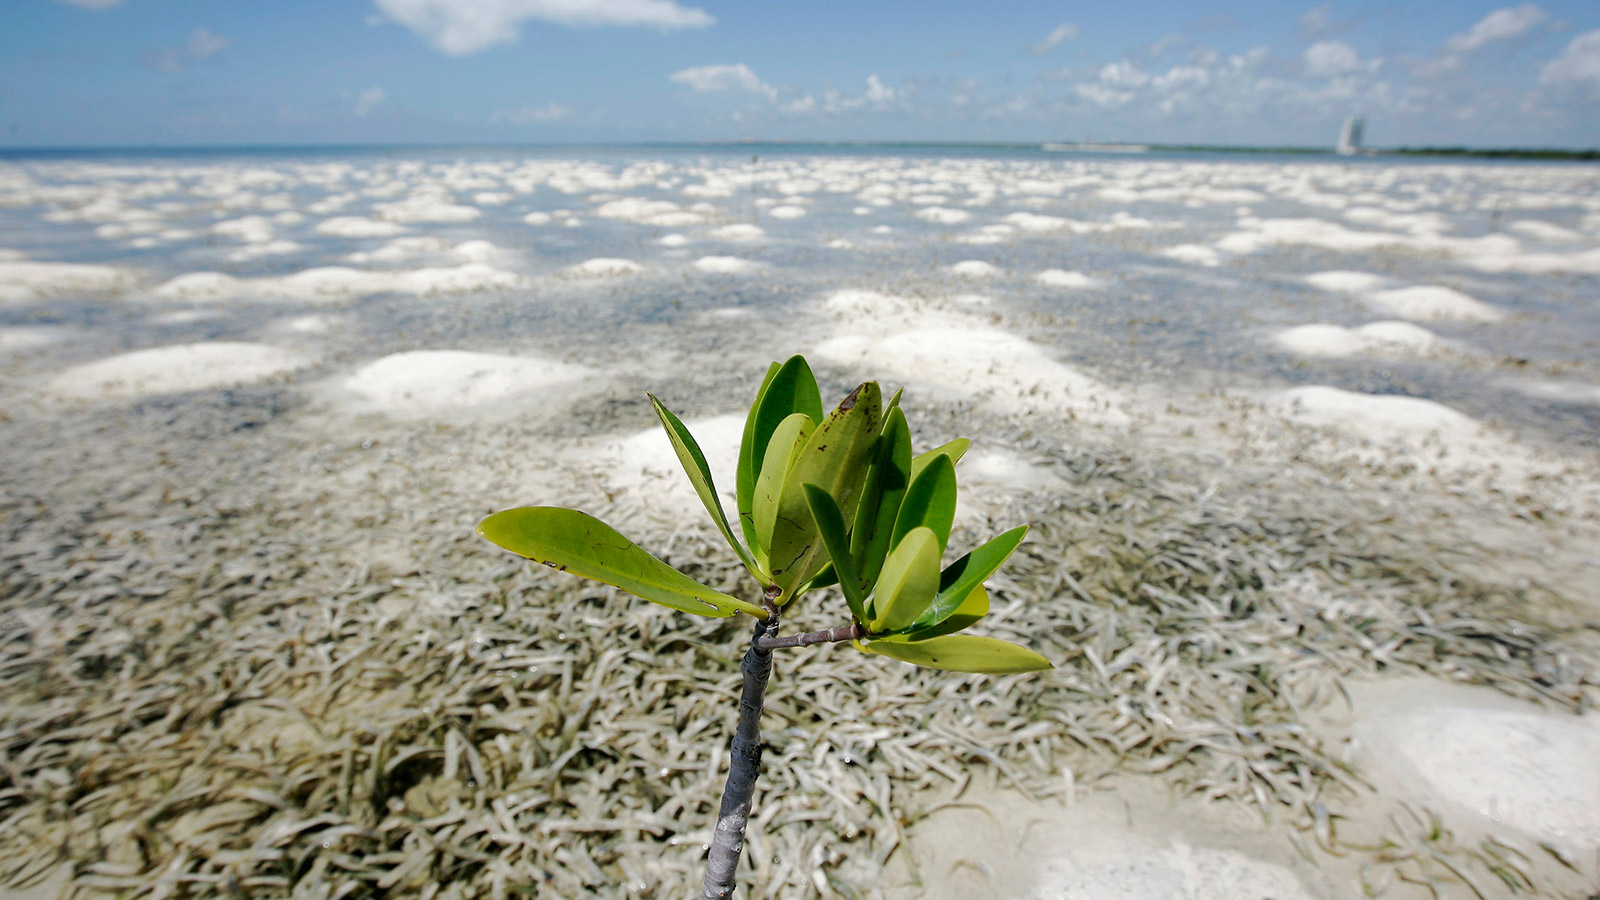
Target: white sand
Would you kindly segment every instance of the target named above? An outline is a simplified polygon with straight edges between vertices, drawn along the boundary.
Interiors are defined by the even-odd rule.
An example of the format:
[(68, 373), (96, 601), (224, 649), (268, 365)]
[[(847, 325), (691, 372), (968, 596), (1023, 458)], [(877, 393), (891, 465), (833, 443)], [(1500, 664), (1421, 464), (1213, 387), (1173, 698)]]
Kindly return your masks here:
[(406, 230), (404, 226), (392, 221), (383, 221), (360, 217), (345, 216), (326, 219), (315, 227), (316, 233), (328, 236), (362, 238), (395, 236), (402, 233)]
[(678, 204), (670, 201), (633, 198), (622, 198), (603, 203), (595, 209), (595, 215), (607, 219), (666, 227), (684, 227), (702, 224), (705, 220), (702, 214), (685, 210)]
[(212, 342), (163, 347), (124, 354), (64, 370), (48, 383), (48, 391), (56, 396), (73, 399), (123, 398), (156, 395), (229, 386), (258, 381), (290, 372), (307, 364), (307, 358), (299, 353), (262, 344), (239, 342)]
[(551, 222), (553, 217), (548, 212), (536, 211), (526, 214), (522, 219), (524, 223), (531, 225), (545, 225)]
[(662, 246), (670, 248), (680, 248), (686, 246), (689, 242), (689, 238), (681, 233), (673, 233), (662, 236), (658, 241)]
[(1503, 314), (1494, 308), (1458, 291), (1446, 287), (1426, 285), (1379, 291), (1367, 296), (1368, 301), (1395, 315), (1418, 321), (1454, 320), (1478, 322), (1496, 322), (1503, 318)]
[(1535, 240), (1556, 243), (1572, 243), (1582, 241), (1583, 235), (1570, 229), (1540, 220), (1519, 220), (1511, 223), (1508, 229)]
[[(650, 514), (657, 517), (682, 520), (687, 517), (705, 517), (704, 508), (682, 468), (663, 429), (657, 426), (605, 444), (599, 455), (606, 482), (613, 490), (627, 492), (634, 496), (647, 497)], [(737, 510), (735, 472), (744, 424), (744, 415), (728, 415), (684, 421), (705, 455), (715, 485), (726, 510)]]
[(1361, 293), (1376, 290), (1388, 281), (1384, 277), (1369, 273), (1341, 270), (1334, 270), (1315, 273), (1304, 277), (1306, 281), (1316, 287), (1330, 292)]
[(1211, 267), (1220, 265), (1221, 258), (1217, 251), (1211, 247), (1205, 245), (1190, 243), (1171, 246), (1161, 251), (1162, 255), (1182, 262), (1204, 266)]
[(594, 258), (566, 268), (562, 272), (567, 276), (581, 278), (608, 278), (634, 275), (644, 271), (645, 267), (639, 263), (631, 260), (615, 258)]
[(424, 268), (395, 272), (377, 272), (341, 267), (319, 267), (276, 278), (242, 279), (215, 272), (191, 273), (174, 278), (156, 288), (152, 294), (161, 299), (190, 300), (220, 300), (241, 297), (282, 298), (305, 300), (334, 301), (385, 293), (424, 295), (438, 293), (457, 293), (518, 287), (527, 282), (523, 276), (479, 263), (470, 263), (455, 267)]
[(1339, 429), (1356, 435), (1382, 439), (1420, 440), (1436, 435), (1459, 437), (1477, 435), (1482, 429), (1477, 421), (1440, 403), (1420, 398), (1394, 395), (1371, 395), (1314, 385), (1289, 389), (1274, 396), (1269, 403), (1283, 414), (1302, 423)]
[(127, 270), (113, 266), (51, 262), (8, 261), (0, 263), (0, 303), (25, 303), (63, 295), (97, 295), (117, 292), (133, 282), (133, 274)]
[(403, 201), (375, 205), (375, 211), (378, 217), (391, 222), (406, 223), (456, 223), (474, 220), (481, 215), (481, 211), (474, 207), (454, 204), (445, 195), (426, 194), (411, 197)]
[(962, 278), (977, 279), (991, 278), (999, 274), (999, 269), (992, 264), (985, 261), (975, 260), (963, 260), (952, 265), (949, 270), (952, 274)]
[(1600, 405), (1600, 385), (1568, 380), (1540, 380), (1517, 378), (1500, 379), (1499, 384), (1529, 396), (1559, 403), (1579, 405)]
[(66, 333), (61, 329), (41, 326), (0, 326), (0, 351), (20, 350), (54, 343), (63, 339)]
[(264, 243), (274, 239), (275, 233), (272, 222), (258, 214), (216, 223), (209, 229), (211, 233), (249, 243)]
[(513, 398), (539, 392), (568, 396), (585, 381), (598, 378), (590, 368), (531, 356), (515, 356), (451, 350), (423, 350), (391, 354), (363, 366), (343, 381), (341, 386), (358, 400), (356, 406), (402, 416), (421, 416), (454, 410), (482, 408)]
[(697, 259), (693, 264), (694, 268), (703, 273), (718, 274), (737, 274), (746, 272), (754, 268), (756, 264), (748, 260), (735, 257), (723, 256), (707, 256)]
[(1364, 354), (1427, 356), (1440, 352), (1446, 346), (1438, 336), (1425, 329), (1407, 322), (1383, 321), (1368, 324), (1352, 329), (1330, 324), (1315, 324), (1296, 327), (1279, 332), (1271, 339), (1281, 347), (1299, 355), (1318, 357), (1343, 357)]
[(804, 207), (790, 204), (776, 206), (768, 210), (768, 215), (774, 218), (782, 220), (798, 219), (805, 216), (808, 213)]
[(1593, 714), (1582, 716), (1540, 708), (1507, 697), (1489, 688), (1449, 684), (1420, 677), (1350, 685), (1359, 716), (1354, 727), (1363, 773), (1375, 778), (1381, 791), (1447, 814), (1447, 822), (1481, 831), (1504, 833), (1509, 828), (1564, 849), (1576, 859), (1592, 860), (1600, 845), (1600, 721)]
[(730, 241), (749, 241), (758, 240), (765, 237), (766, 232), (759, 226), (747, 223), (736, 223), (713, 228), (707, 235), (715, 239)]
[(932, 206), (918, 210), (914, 214), (917, 218), (939, 224), (958, 224), (966, 222), (971, 218), (971, 214), (967, 211), (936, 206)]
[(1053, 287), (1079, 289), (1089, 289), (1101, 286), (1100, 282), (1080, 272), (1057, 269), (1046, 269), (1035, 275), (1034, 279), (1038, 284), (1048, 287)]

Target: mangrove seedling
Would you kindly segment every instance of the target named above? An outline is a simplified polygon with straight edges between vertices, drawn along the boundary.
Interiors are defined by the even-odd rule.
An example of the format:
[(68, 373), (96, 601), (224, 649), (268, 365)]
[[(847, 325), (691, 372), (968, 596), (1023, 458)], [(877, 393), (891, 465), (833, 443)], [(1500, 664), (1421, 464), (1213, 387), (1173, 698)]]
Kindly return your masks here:
[[(731, 897), (761, 757), (760, 719), (774, 649), (847, 641), (857, 650), (931, 668), (974, 673), (1016, 673), (1049, 668), (1051, 663), (1029, 649), (998, 639), (961, 633), (989, 612), (985, 582), (1021, 543), (1027, 526), (1006, 531), (941, 568), (957, 506), (956, 464), (971, 443), (961, 438), (915, 456), (898, 392), (885, 404), (876, 382), (861, 383), (825, 416), (815, 376), (802, 356), (771, 364), (747, 416), (737, 464), (736, 491), (740, 540), (730, 523), (699, 445), (684, 424), (652, 394), (650, 400), (682, 465), (715, 525), (762, 589), (759, 602), (750, 602), (702, 584), (655, 557), (603, 522), (575, 509), (529, 506), (497, 512), (480, 522), (478, 533), (507, 550), (562, 571), (600, 581), (675, 610), (714, 618), (746, 613), (757, 621), (742, 665), (743, 685), (727, 780), (707, 862), (703, 899)], [(836, 585), (850, 613), (847, 623), (814, 633), (778, 635), (780, 615), (788, 605), (809, 592)]]

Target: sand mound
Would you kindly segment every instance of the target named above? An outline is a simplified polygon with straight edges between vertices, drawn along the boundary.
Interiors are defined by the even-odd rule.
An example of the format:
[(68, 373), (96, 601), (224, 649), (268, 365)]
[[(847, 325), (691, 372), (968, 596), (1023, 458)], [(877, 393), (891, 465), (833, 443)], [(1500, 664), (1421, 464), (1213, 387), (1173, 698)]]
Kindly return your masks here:
[(1220, 254), (1213, 248), (1205, 245), (1189, 243), (1172, 246), (1161, 251), (1162, 255), (1181, 262), (1210, 267), (1218, 266), (1221, 262)]
[(1057, 269), (1048, 269), (1038, 273), (1034, 279), (1038, 284), (1048, 287), (1055, 287), (1081, 289), (1093, 288), (1099, 286), (1099, 281), (1080, 272)]
[(1502, 313), (1492, 307), (1453, 289), (1437, 286), (1413, 286), (1404, 288), (1382, 291), (1370, 294), (1367, 299), (1381, 308), (1404, 318), (1421, 321), (1452, 320), (1483, 322), (1495, 322), (1503, 318)]
[(418, 295), (437, 293), (459, 293), (520, 286), (526, 282), (522, 276), (480, 263), (468, 263), (454, 267), (435, 267), (395, 272), (377, 272), (336, 266), (314, 268), (275, 278), (242, 279), (216, 272), (189, 273), (172, 279), (156, 288), (152, 294), (161, 299), (198, 300), (220, 300), (244, 296), (329, 301), (386, 293), (404, 293)]
[(714, 228), (707, 235), (715, 239), (730, 241), (749, 241), (758, 240), (766, 236), (765, 230), (756, 225), (745, 223), (737, 223)]
[(1305, 281), (1320, 289), (1332, 292), (1363, 293), (1377, 289), (1388, 280), (1381, 276), (1362, 272), (1340, 270), (1330, 270), (1305, 276)]
[[(687, 477), (663, 429), (655, 426), (607, 444), (604, 450), (605, 480), (614, 490), (631, 492), (634, 496), (648, 497), (649, 514), (668, 519), (706, 515), (702, 504)], [(705, 456), (726, 510), (737, 510), (734, 477), (745, 417), (731, 414), (685, 422)]]
[(262, 344), (239, 342), (211, 342), (164, 347), (124, 354), (67, 369), (48, 382), (48, 390), (57, 396), (74, 399), (121, 398), (174, 393), (235, 385), (262, 380), (292, 371), (305, 365), (308, 360), (298, 353)]
[(612, 258), (594, 258), (569, 267), (563, 270), (563, 274), (573, 277), (584, 278), (604, 278), (619, 277), (637, 274), (644, 271), (645, 267), (639, 263), (631, 260)]
[(963, 260), (952, 265), (949, 270), (955, 276), (972, 279), (982, 279), (994, 277), (999, 274), (999, 269), (991, 263), (979, 260)]
[(361, 401), (359, 405), (401, 415), (421, 415), (465, 408), (480, 408), (520, 395), (557, 388), (565, 394), (586, 380), (596, 378), (592, 369), (546, 359), (450, 350), (424, 350), (392, 354), (366, 364), (342, 382), (342, 386)]
[(1477, 421), (1440, 403), (1420, 398), (1392, 395), (1371, 395), (1316, 385), (1295, 388), (1279, 393), (1269, 402), (1286, 416), (1306, 424), (1331, 427), (1363, 437), (1417, 441), (1433, 435), (1448, 436), (1477, 435), (1482, 429)]
[(10, 302), (23, 303), (69, 294), (101, 294), (120, 290), (132, 281), (132, 275), (127, 271), (113, 266), (48, 262), (9, 261), (0, 263), (0, 303)]
[(1330, 324), (1314, 324), (1291, 328), (1274, 335), (1273, 341), (1281, 347), (1299, 355), (1319, 357), (1342, 357), (1364, 354), (1378, 354), (1424, 356), (1435, 354), (1444, 348), (1444, 342), (1429, 330), (1407, 322), (1383, 321), (1368, 324), (1352, 329)]
[(400, 234), (406, 230), (404, 226), (392, 221), (385, 221), (349, 216), (329, 218), (318, 224), (315, 229), (316, 233), (328, 236), (361, 238), (374, 237), (387, 237)]
[(721, 256), (706, 256), (696, 260), (693, 264), (694, 268), (701, 272), (715, 274), (736, 274), (746, 272), (756, 266), (751, 261), (735, 257)]

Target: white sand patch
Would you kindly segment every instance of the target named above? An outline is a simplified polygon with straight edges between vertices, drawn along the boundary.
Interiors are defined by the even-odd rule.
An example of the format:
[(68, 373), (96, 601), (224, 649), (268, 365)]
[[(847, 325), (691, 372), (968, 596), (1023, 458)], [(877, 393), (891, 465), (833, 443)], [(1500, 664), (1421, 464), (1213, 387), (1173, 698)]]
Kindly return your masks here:
[[(679, 522), (686, 517), (705, 517), (704, 508), (688, 479), (663, 429), (655, 427), (607, 443), (601, 453), (605, 481), (614, 490), (648, 498), (649, 515)], [(735, 472), (744, 424), (744, 415), (728, 415), (685, 421), (705, 456), (715, 485), (726, 509), (737, 510)]]
[(289, 333), (307, 335), (325, 334), (333, 330), (343, 321), (342, 317), (318, 314), (313, 314), (286, 319), (279, 324), (279, 329)]
[(971, 214), (964, 210), (952, 209), (939, 206), (931, 206), (918, 210), (914, 214), (917, 218), (938, 224), (961, 224), (971, 219)]
[(1342, 357), (1365, 354), (1424, 356), (1434, 355), (1444, 349), (1445, 343), (1435, 334), (1419, 326), (1406, 322), (1384, 321), (1371, 323), (1353, 329), (1331, 324), (1315, 324), (1296, 327), (1279, 332), (1271, 340), (1281, 347), (1299, 355), (1318, 357)]
[(1393, 395), (1374, 395), (1352, 392), (1326, 386), (1313, 385), (1289, 389), (1274, 396), (1268, 403), (1287, 417), (1305, 424), (1333, 428), (1359, 436), (1383, 440), (1396, 439), (1406, 442), (1417, 442), (1436, 436), (1453, 438), (1477, 436), (1483, 429), (1477, 421), (1445, 405), (1421, 398)]
[(1496, 322), (1503, 318), (1503, 314), (1491, 306), (1453, 289), (1439, 286), (1424, 285), (1381, 291), (1369, 295), (1367, 299), (1381, 308), (1404, 318), (1420, 321), (1452, 320), (1482, 322)]
[(1074, 223), (1068, 219), (1060, 217), (1028, 212), (1015, 212), (1004, 217), (1004, 221), (1014, 227), (1027, 232), (1041, 233), (1071, 228)]
[(917, 299), (884, 294), (873, 291), (857, 289), (844, 289), (831, 294), (823, 303), (824, 310), (834, 317), (849, 321), (865, 320), (877, 323), (896, 322), (924, 309), (925, 304)]
[(473, 203), (482, 206), (493, 206), (502, 205), (511, 201), (515, 197), (514, 193), (502, 191), (481, 191), (473, 194)]
[(787, 220), (804, 217), (807, 213), (805, 207), (789, 204), (776, 206), (768, 210), (768, 215), (773, 218)]
[(1161, 251), (1162, 255), (1182, 262), (1204, 266), (1211, 267), (1220, 265), (1221, 257), (1215, 249), (1209, 246), (1199, 244), (1187, 243), (1170, 247)]
[(662, 246), (670, 248), (680, 248), (685, 246), (690, 242), (688, 237), (679, 233), (673, 233), (660, 237), (659, 242)]
[(962, 395), (1002, 401), (1015, 407), (1083, 418), (1109, 425), (1125, 425), (1127, 416), (1111, 406), (1116, 397), (1102, 384), (1046, 356), (1041, 348), (1016, 335), (984, 327), (973, 320), (956, 327), (913, 328), (876, 338), (860, 335), (862, 323), (850, 322), (844, 335), (825, 342), (815, 350), (820, 357), (867, 372), (891, 374), (911, 384), (930, 385)]
[(522, 221), (527, 224), (532, 225), (545, 225), (550, 223), (553, 218), (548, 212), (536, 211), (527, 214), (523, 216)]
[(888, 235), (894, 233), (895, 229), (893, 227), (886, 225), (880, 225), (872, 228), (871, 231), (873, 234), (884, 235)]
[(51, 344), (64, 339), (66, 332), (56, 328), (37, 326), (24, 326), (6, 327), (0, 326), (0, 351), (21, 350)]
[(463, 242), (450, 249), (450, 256), (459, 261), (471, 263), (488, 263), (500, 260), (509, 255), (508, 251), (486, 240), (476, 239)]
[(1100, 286), (1100, 282), (1080, 272), (1057, 269), (1047, 269), (1036, 274), (1034, 279), (1038, 284), (1049, 287), (1080, 289), (1092, 289)]
[(1558, 272), (1573, 272), (1591, 274), (1600, 274), (1600, 247), (1592, 250), (1569, 254), (1543, 253), (1492, 252), (1465, 256), (1464, 262), (1471, 267), (1487, 272), (1501, 272), (1514, 271), (1540, 274)]
[(124, 354), (64, 370), (47, 384), (49, 392), (59, 397), (83, 400), (148, 396), (238, 385), (282, 375), (307, 365), (308, 359), (300, 353), (262, 344), (241, 342), (211, 342), (163, 347)]
[(1350, 686), (1359, 712), (1354, 734), (1361, 748), (1360, 763), (1379, 783), (1380, 788), (1446, 814), (1456, 823), (1499, 834), (1511, 828), (1590, 860), (1600, 841), (1600, 764), (1600, 723), (1593, 714), (1582, 716), (1542, 710), (1481, 687), (1468, 687), (1415, 678)]
[(838, 250), (850, 250), (855, 248), (855, 243), (843, 238), (835, 238), (827, 241), (823, 244), (828, 248)]
[(27, 254), (20, 250), (5, 248), (0, 248), (0, 262), (12, 262), (26, 260)]
[(344, 259), (358, 265), (380, 264), (390, 265), (408, 261), (418, 256), (447, 253), (451, 245), (446, 241), (438, 237), (423, 235), (396, 238), (371, 251), (359, 251), (348, 254)]
[(585, 278), (608, 278), (629, 276), (643, 272), (646, 268), (638, 262), (625, 259), (601, 257), (591, 259), (564, 269), (562, 273), (570, 277)]
[(960, 464), (960, 474), (964, 482), (998, 485), (1017, 490), (1031, 490), (1047, 488), (1059, 481), (1051, 467), (1034, 464), (1018, 454), (1002, 448), (988, 447), (975, 449), (964, 456)]
[(1511, 223), (1508, 229), (1535, 240), (1557, 243), (1571, 243), (1583, 240), (1583, 235), (1570, 229), (1540, 220), (1519, 220)]
[(589, 368), (531, 356), (517, 356), (450, 350), (423, 350), (391, 354), (367, 364), (342, 381), (342, 387), (358, 400), (358, 406), (404, 417), (429, 415), (459, 409), (478, 409), (535, 392), (568, 394), (598, 375)]
[(257, 215), (252, 215), (216, 223), (208, 230), (214, 234), (235, 239), (248, 243), (264, 243), (274, 239), (275, 233), (272, 223), (267, 218)]
[(244, 296), (314, 300), (338, 300), (384, 293), (405, 293), (419, 295), (438, 293), (459, 293), (521, 286), (527, 282), (523, 276), (478, 263), (471, 263), (455, 267), (423, 268), (397, 272), (379, 272), (339, 267), (318, 267), (279, 277), (241, 279), (215, 272), (191, 273), (177, 277), (156, 288), (153, 295), (161, 299), (198, 300), (221, 300)]
[(231, 262), (245, 262), (268, 256), (286, 255), (298, 252), (304, 248), (299, 243), (285, 239), (275, 239), (262, 243), (250, 244), (244, 247), (231, 251), (226, 255)]
[(328, 236), (360, 238), (389, 237), (405, 232), (406, 227), (395, 222), (350, 216), (342, 216), (327, 219), (318, 224), (314, 229), (317, 234)]
[(172, 311), (153, 316), (148, 320), (154, 324), (168, 326), (175, 326), (192, 324), (198, 322), (216, 319), (218, 315), (215, 310), (188, 309)]
[(702, 224), (705, 218), (698, 213), (685, 210), (676, 203), (662, 200), (647, 200), (636, 198), (622, 198), (603, 203), (595, 209), (595, 214), (600, 217), (614, 220), (665, 227), (683, 227)]
[(127, 270), (113, 266), (69, 263), (12, 261), (0, 263), (0, 303), (9, 302), (25, 303), (67, 294), (105, 294), (119, 291), (133, 281), (133, 274)]
[(1326, 291), (1340, 293), (1363, 293), (1375, 290), (1387, 283), (1387, 279), (1375, 274), (1353, 271), (1334, 270), (1315, 273), (1305, 276), (1305, 280), (1313, 286)]
[(709, 236), (715, 239), (730, 241), (754, 241), (765, 237), (766, 232), (759, 226), (748, 223), (735, 223), (715, 228), (708, 232)]
[(963, 260), (952, 265), (949, 270), (955, 276), (972, 279), (981, 279), (992, 278), (999, 274), (999, 269), (989, 262), (978, 260)]
[(397, 202), (377, 204), (375, 210), (378, 217), (391, 222), (408, 223), (456, 223), (476, 220), (482, 213), (475, 207), (453, 204), (446, 195), (422, 194)]
[(756, 264), (748, 260), (735, 257), (721, 256), (706, 256), (698, 259), (693, 263), (694, 268), (701, 272), (713, 274), (739, 274), (755, 268)]

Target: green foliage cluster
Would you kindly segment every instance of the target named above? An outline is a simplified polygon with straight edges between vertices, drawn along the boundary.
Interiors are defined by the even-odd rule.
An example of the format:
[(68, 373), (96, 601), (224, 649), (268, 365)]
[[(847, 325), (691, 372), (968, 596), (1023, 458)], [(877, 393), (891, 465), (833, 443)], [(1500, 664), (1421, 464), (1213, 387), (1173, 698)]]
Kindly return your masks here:
[[(989, 673), (1032, 671), (1050, 667), (1044, 658), (1023, 647), (996, 639), (959, 633), (980, 620), (990, 608), (984, 583), (1022, 542), (1027, 526), (1009, 530), (941, 568), (954, 520), (957, 494), (956, 464), (971, 443), (963, 438), (914, 456), (899, 391), (885, 403), (876, 382), (863, 382), (825, 416), (815, 376), (802, 356), (771, 365), (746, 419), (736, 474), (737, 517), (743, 541), (734, 532), (701, 449), (683, 422), (653, 395), (649, 397), (684, 468), (716, 526), (777, 609), (814, 590), (837, 585), (858, 628), (856, 649), (932, 668)], [(492, 514), (479, 525), (477, 532), (505, 549), (563, 571), (595, 579), (676, 610), (715, 617), (746, 613), (765, 620), (768, 609), (706, 586), (662, 562), (601, 521), (580, 511), (553, 507), (525, 507)]]

